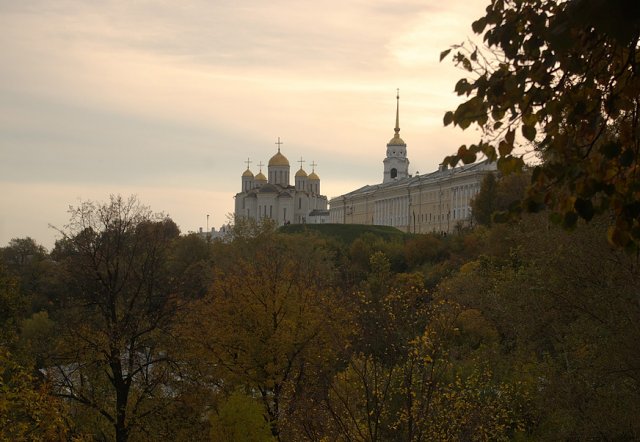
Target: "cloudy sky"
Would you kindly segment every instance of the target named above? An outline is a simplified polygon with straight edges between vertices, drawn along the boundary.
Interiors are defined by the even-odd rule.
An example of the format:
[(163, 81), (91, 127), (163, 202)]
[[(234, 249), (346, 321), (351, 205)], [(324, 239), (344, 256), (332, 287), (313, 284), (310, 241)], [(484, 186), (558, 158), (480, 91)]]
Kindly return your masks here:
[(332, 197), (382, 180), (382, 162), (395, 122), (395, 90), (400, 89), (400, 134), (407, 144), (411, 173), (435, 171), (440, 160), (462, 143), (476, 141), (479, 135), (470, 128), (466, 132), (442, 126), (442, 115), (460, 102), (452, 90), (457, 80), (465, 75), (448, 61), (438, 62), (440, 52), (472, 35), (470, 23), (481, 15), (488, 0), (330, 0), (316, 1), (272, 0), (0, 0), (0, 246), (6, 245), (10, 239), (30, 236), (49, 249), (59, 235), (50, 225), (63, 228), (68, 219), (68, 207), (85, 200), (107, 201), (110, 194), (135, 195), (145, 204), (172, 217), (184, 232), (205, 227), (208, 213), (210, 227), (220, 228), (233, 208), (233, 197), (240, 189), (240, 177), (250, 157), (254, 174), (276, 152), (278, 136), (295, 173), (301, 156), (308, 172), (314, 159), (324, 195)]

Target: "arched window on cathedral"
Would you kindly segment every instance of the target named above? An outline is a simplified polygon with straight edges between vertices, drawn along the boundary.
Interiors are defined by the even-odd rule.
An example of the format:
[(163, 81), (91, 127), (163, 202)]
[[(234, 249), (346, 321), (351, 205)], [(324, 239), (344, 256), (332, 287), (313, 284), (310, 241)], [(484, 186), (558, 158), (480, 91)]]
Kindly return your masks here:
[(392, 178), (396, 178), (397, 176), (397, 170), (396, 168), (392, 168), (390, 171), (390, 177)]

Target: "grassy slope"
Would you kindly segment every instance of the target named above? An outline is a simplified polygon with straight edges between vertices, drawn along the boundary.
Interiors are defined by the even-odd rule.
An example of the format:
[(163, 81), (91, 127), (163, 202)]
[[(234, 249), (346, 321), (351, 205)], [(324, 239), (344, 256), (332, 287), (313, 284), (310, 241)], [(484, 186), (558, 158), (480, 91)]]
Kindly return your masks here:
[(349, 244), (362, 235), (368, 233), (381, 237), (386, 240), (400, 240), (404, 238), (406, 234), (394, 227), (384, 226), (346, 224), (293, 224), (280, 227), (279, 231), (283, 233), (292, 233), (315, 232), (321, 235), (326, 236), (333, 237), (345, 243)]

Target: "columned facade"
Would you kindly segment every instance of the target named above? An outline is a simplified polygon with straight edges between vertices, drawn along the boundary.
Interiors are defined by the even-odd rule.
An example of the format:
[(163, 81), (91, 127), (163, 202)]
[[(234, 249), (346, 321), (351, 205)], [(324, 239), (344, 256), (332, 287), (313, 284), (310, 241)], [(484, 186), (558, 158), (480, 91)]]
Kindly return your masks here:
[(387, 146), (386, 156), (383, 161), (383, 183), (365, 186), (351, 192), (331, 199), (330, 206), (329, 223), (383, 225), (395, 227), (406, 232), (425, 233), (431, 232), (446, 233), (472, 223), (471, 201), (478, 192), (485, 176), (496, 171), (496, 164), (485, 161), (450, 169), (441, 164), (438, 170), (427, 174), (412, 176), (408, 173), (409, 160), (406, 156), (406, 145), (399, 135), (399, 101), (396, 110), (396, 123), (394, 136)]

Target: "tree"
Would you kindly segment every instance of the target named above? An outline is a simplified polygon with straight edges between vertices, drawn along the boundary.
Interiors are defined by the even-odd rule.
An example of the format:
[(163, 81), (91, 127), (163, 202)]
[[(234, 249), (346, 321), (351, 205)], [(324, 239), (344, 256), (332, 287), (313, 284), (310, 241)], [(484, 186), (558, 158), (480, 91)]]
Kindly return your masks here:
[[(340, 348), (345, 318), (338, 314), (340, 306), (335, 297), (332, 282), (333, 266), (322, 242), (316, 238), (275, 233), (269, 225), (253, 226), (249, 229), (235, 230), (233, 243), (220, 245), (216, 253), (214, 280), (209, 293), (201, 299), (193, 302), (183, 322), (193, 354), (192, 369), (199, 368), (204, 389), (208, 387), (212, 396), (233, 395), (239, 388), (259, 400), (274, 439), (299, 440), (303, 431), (313, 432), (318, 417), (314, 412), (313, 403), (334, 365), (341, 360)], [(214, 423), (221, 424), (220, 419), (214, 419)]]
[(462, 78), (455, 86), (456, 93), (468, 99), (444, 116), (444, 125), (454, 124), (464, 129), (475, 123), (482, 128), (482, 138), (476, 145), (461, 146), (455, 154), (444, 160), (451, 165), (473, 162), (480, 153), (496, 163), (504, 175), (524, 169), (527, 155), (535, 153), (540, 161), (533, 165), (530, 187), (522, 206), (532, 212), (547, 207), (554, 211), (553, 219), (572, 229), (579, 218), (589, 221), (598, 213), (612, 212), (612, 223), (608, 231), (609, 242), (619, 246), (637, 246), (640, 242), (640, 189), (637, 184), (640, 150), (639, 118), (640, 112), (640, 3), (628, 0), (492, 0), (486, 10), (486, 14), (472, 24), (473, 32), (483, 35), (484, 48), (472, 43), (458, 45), (441, 53), (442, 59), (455, 49), (453, 60), (469, 72), (471, 78)]
[(508, 214), (509, 210), (517, 209), (521, 200), (525, 197), (528, 184), (530, 180), (530, 174), (526, 173), (517, 173), (497, 178), (492, 174), (487, 175), (482, 182), (480, 190), (471, 202), (473, 217), (480, 224), (486, 226), (490, 226), (494, 220), (499, 222), (508, 219)]
[(262, 404), (252, 397), (243, 393), (242, 391), (235, 391), (224, 401), (217, 414), (212, 417), (212, 426), (211, 436), (212, 440), (230, 442), (241, 441), (272, 442), (274, 441), (269, 424), (263, 417), (264, 411)]
[(495, 211), (496, 201), (496, 193), (497, 181), (494, 174), (490, 173), (483, 179), (480, 190), (471, 203), (473, 217), (477, 223), (486, 226), (491, 225), (492, 216)]
[(463, 321), (460, 307), (457, 303), (442, 299), (432, 301), (414, 275), (392, 275), (389, 271), (389, 263), (381, 253), (375, 253), (371, 259), (372, 272), (362, 292), (358, 294), (360, 300), (356, 316), (358, 329), (353, 341), (354, 353), (345, 369), (336, 374), (326, 401), (332, 420), (329, 430), (329, 439), (365, 441), (402, 440), (412, 441), (431, 440), (508, 440), (526, 427), (527, 391), (521, 384), (501, 381), (493, 376), (491, 370), (476, 361), (463, 363), (456, 359), (460, 354), (460, 328), (469, 335), (489, 336), (483, 323), (467, 314)]
[[(542, 214), (523, 216), (519, 223), (494, 225), (489, 232), (485, 254), (464, 265), (458, 274), (441, 285), (436, 296), (459, 303), (469, 313), (460, 326), (466, 349), (459, 357), (458, 365), (475, 360), (486, 361), (494, 373), (506, 381), (522, 382), (534, 387), (529, 389), (532, 399), (529, 413), (533, 417), (529, 432), (534, 440), (635, 440), (640, 434), (639, 404), (640, 352), (636, 344), (640, 338), (640, 306), (638, 295), (640, 276), (637, 258), (610, 246), (605, 239), (606, 221), (596, 217), (587, 225), (580, 223), (571, 235), (549, 223)], [(498, 334), (499, 348), (489, 345)]]
[(20, 295), (16, 279), (8, 274), (0, 260), (0, 440), (46, 440), (57, 441), (66, 440), (67, 430), (65, 423), (67, 409), (62, 402), (50, 395), (49, 386), (41, 382), (32, 375), (33, 367), (32, 357), (17, 354), (14, 350), (18, 345), (20, 328), (25, 329), (24, 324), (20, 324), (24, 311), (24, 303)]
[(146, 419), (159, 411), (168, 399), (166, 385), (172, 380), (171, 355), (167, 351), (171, 337), (171, 327), (176, 305), (172, 296), (172, 283), (166, 270), (167, 258), (171, 243), (179, 233), (173, 221), (161, 214), (154, 214), (134, 197), (125, 200), (119, 196), (112, 196), (108, 203), (83, 202), (80, 206), (70, 209), (70, 222), (63, 231), (64, 245), (58, 254), (59, 264), (69, 296), (69, 303), (60, 322), (59, 339), (47, 371), (58, 395), (78, 404), (98, 422), (94, 430), (103, 428), (107, 436), (125, 442), (137, 430), (144, 431)]
[(48, 385), (39, 383), (30, 373), (28, 368), (19, 363), (7, 349), (0, 343), (0, 440), (7, 441), (62, 441), (67, 440), (67, 428), (65, 424), (67, 410), (64, 403), (50, 394)]
[(26, 315), (43, 310), (51, 310), (55, 303), (53, 289), (55, 285), (56, 271), (54, 263), (49, 259), (49, 255), (44, 247), (38, 244), (30, 237), (24, 238), (15, 238), (10, 241), (8, 246), (0, 249), (0, 257), (4, 262), (9, 273), (18, 279), (20, 292), (26, 304)]

